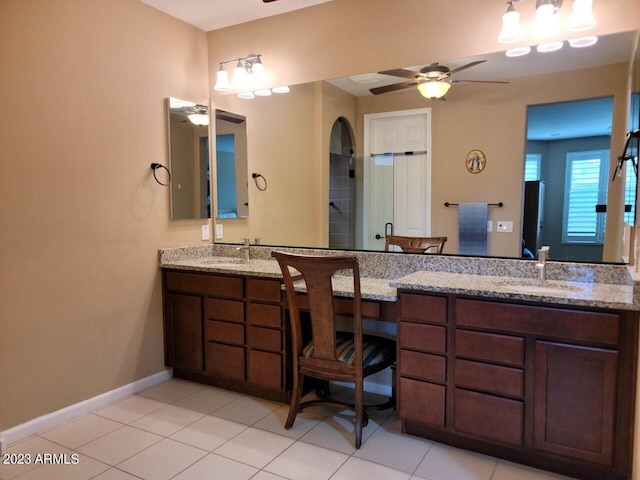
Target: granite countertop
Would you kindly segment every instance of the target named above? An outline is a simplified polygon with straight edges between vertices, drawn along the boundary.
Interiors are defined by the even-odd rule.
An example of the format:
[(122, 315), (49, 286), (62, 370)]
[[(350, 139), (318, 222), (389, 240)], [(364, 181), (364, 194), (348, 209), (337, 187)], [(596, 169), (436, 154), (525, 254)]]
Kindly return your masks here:
[(547, 280), (543, 283), (534, 279), (423, 271), (418, 271), (391, 281), (390, 285), (395, 288), (433, 292), (458, 294), (515, 300), (532, 301), (556, 304), (628, 310), (639, 310), (640, 306), (634, 302), (634, 285), (610, 284), (587, 282)]
[[(394, 302), (398, 299), (397, 290), (400, 289), (439, 293), (459, 294), (489, 298), (539, 302), (560, 305), (566, 305), (623, 310), (640, 310), (640, 282), (630, 280), (626, 283), (607, 283), (603, 282), (549, 279), (543, 284), (534, 279), (533, 275), (518, 277), (501, 274), (493, 275), (439, 271), (434, 271), (422, 268), (402, 272), (392, 278), (379, 278), (366, 273), (361, 266), (361, 290), (363, 299)], [(275, 260), (262, 258), (251, 258), (248, 262), (236, 256), (219, 256), (210, 254), (173, 257), (169, 256), (161, 257), (160, 267), (180, 270), (227, 274), (245, 275), (254, 277), (275, 278), (282, 278), (279, 266)], [(334, 279), (334, 288), (337, 296), (353, 296), (351, 277), (337, 275)], [(297, 290), (305, 291), (304, 283), (298, 283)]]

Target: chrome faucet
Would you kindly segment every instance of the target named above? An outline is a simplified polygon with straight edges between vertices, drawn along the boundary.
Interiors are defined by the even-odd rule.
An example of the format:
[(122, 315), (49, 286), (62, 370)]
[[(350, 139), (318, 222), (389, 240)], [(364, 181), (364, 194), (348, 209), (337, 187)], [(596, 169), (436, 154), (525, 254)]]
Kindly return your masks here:
[(245, 244), (241, 247), (237, 247), (236, 250), (239, 250), (243, 252), (243, 259), (245, 262), (249, 262), (250, 258), (250, 239), (248, 238), (243, 238), (243, 243)]
[(548, 258), (550, 246), (542, 246), (538, 251), (538, 261), (535, 266), (537, 273), (538, 281), (542, 282), (546, 281), (546, 262)]

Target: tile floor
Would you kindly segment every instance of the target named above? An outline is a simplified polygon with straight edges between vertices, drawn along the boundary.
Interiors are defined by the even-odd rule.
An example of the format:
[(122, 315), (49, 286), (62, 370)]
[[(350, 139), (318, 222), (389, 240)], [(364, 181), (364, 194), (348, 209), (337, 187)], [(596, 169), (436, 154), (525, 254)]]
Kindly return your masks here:
[[(284, 430), (283, 425), (289, 406), (181, 380), (173, 379), (10, 446), (7, 453), (31, 454), (31, 464), (20, 466), (0, 465), (0, 480), (136, 480), (193, 480), (212, 479), (235, 480), (307, 480), (383, 479), (388, 480), (558, 480), (567, 478), (402, 434), (392, 410), (372, 414), (363, 434), (364, 443), (357, 452), (353, 447), (353, 425), (350, 412), (326, 407), (314, 407), (298, 415), (292, 430)], [(35, 464), (36, 454), (67, 454), (68, 465)]]

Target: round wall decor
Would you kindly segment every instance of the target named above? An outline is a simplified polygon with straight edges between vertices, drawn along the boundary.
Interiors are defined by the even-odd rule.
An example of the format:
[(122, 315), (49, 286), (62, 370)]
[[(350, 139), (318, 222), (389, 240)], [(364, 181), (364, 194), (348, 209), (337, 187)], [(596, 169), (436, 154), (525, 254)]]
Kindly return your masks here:
[(486, 159), (485, 155), (482, 151), (478, 150), (472, 150), (467, 154), (465, 162), (467, 170), (471, 173), (476, 174), (482, 172), (486, 165)]

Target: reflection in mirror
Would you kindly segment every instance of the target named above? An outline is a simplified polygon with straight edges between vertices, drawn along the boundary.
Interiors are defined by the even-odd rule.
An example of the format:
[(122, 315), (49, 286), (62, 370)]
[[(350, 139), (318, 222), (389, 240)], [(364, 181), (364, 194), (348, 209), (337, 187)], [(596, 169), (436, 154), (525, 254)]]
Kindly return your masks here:
[(215, 113), (216, 121), (215, 125), (216, 177), (217, 197), (216, 218), (223, 218), (227, 219), (248, 217), (247, 150), (246, 117), (222, 110), (216, 108)]
[(187, 219), (210, 218), (210, 189), (208, 119), (208, 106), (171, 97), (168, 101), (170, 170), (172, 175), (171, 186), (171, 219)]
[[(251, 119), (250, 151), (260, 154), (260, 171), (268, 176), (273, 185), (286, 185), (287, 190), (275, 189), (252, 200), (257, 206), (270, 205), (243, 228), (233, 230), (233, 239), (260, 235), (264, 243), (278, 245), (328, 247), (330, 227), (317, 227), (319, 219), (331, 221), (330, 172), (328, 161), (331, 129), (337, 118), (345, 117), (353, 127), (356, 194), (356, 248), (362, 248), (366, 227), (363, 212), (363, 160), (367, 159), (365, 115), (425, 108), (430, 109), (432, 141), (428, 147), (432, 160), (432, 183), (428, 194), (431, 200), (430, 233), (449, 237), (444, 254), (458, 254), (458, 210), (444, 207), (444, 203), (504, 202), (504, 208), (488, 209), (493, 231), (488, 233), (488, 256), (522, 258), (522, 239), (525, 156), (528, 106), (614, 96), (614, 116), (611, 134), (611, 156), (618, 156), (625, 128), (621, 106), (627, 94), (628, 66), (631, 48), (636, 37), (633, 31), (604, 36), (590, 49), (565, 48), (551, 54), (531, 53), (528, 57), (507, 58), (503, 52), (459, 59), (425, 58), (425, 66), (437, 60), (453, 70), (478, 60), (487, 60), (458, 73), (445, 101), (428, 101), (413, 87), (378, 95), (371, 95), (372, 80), (383, 76), (376, 72), (342, 79), (325, 80), (293, 86), (286, 99), (269, 97), (250, 101), (239, 100), (234, 94), (214, 98), (216, 106), (241, 113)], [(609, 241), (609, 232), (621, 231), (622, 213), (610, 214), (617, 198), (609, 201), (605, 234), (605, 248), (617, 244), (616, 239)], [(486, 153), (486, 168), (479, 175), (467, 172), (464, 157), (475, 148)], [(273, 121), (273, 111), (281, 112), (287, 120), (287, 129)], [(497, 221), (512, 222), (513, 231), (496, 231)], [(614, 250), (611, 255), (603, 255), (600, 261), (617, 262), (622, 258)], [(609, 174), (609, 191), (619, 189), (622, 182), (612, 182)], [(407, 81), (386, 75), (387, 85)], [(510, 82), (506, 84), (480, 83), (486, 80)], [(620, 225), (610, 225), (610, 219), (619, 217)], [(576, 260), (569, 245), (567, 258)], [(310, 184), (315, 188), (313, 196), (308, 194)], [(289, 182), (293, 173), (300, 182)], [(416, 68), (398, 65), (404, 69)]]

